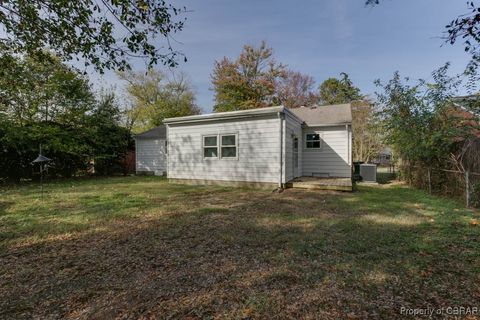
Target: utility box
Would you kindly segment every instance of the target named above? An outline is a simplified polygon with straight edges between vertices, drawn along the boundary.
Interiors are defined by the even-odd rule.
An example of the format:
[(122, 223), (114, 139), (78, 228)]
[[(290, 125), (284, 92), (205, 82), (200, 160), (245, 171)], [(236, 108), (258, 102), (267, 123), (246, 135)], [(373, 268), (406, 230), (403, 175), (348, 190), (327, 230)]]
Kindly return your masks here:
[(362, 181), (375, 183), (377, 182), (376, 178), (377, 174), (377, 165), (375, 164), (360, 164), (360, 176), (362, 177)]

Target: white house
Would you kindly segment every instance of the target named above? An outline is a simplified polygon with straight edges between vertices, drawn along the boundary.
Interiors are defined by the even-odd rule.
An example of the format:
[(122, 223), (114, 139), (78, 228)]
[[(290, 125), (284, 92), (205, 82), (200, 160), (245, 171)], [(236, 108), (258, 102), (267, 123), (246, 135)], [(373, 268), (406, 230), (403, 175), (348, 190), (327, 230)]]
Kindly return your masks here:
[[(282, 106), (172, 118), (165, 119), (167, 144), (167, 176), (170, 181), (205, 184), (234, 184), (283, 187), (288, 182), (297, 177), (306, 176), (351, 178), (352, 152), (351, 108), (349, 104), (308, 107), (289, 109)], [(145, 151), (148, 142), (137, 139), (137, 147), (142, 143)], [(137, 160), (142, 156), (137, 152)]]
[(166, 174), (166, 127), (163, 125), (134, 136), (135, 140), (136, 172), (138, 174), (147, 174), (162, 175)]

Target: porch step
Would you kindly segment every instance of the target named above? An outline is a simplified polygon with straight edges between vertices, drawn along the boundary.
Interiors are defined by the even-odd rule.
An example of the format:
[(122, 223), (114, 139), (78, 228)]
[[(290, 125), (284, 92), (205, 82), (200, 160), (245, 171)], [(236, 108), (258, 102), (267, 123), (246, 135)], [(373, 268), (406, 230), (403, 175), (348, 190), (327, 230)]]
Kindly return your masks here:
[(351, 178), (328, 178), (306, 177), (299, 177), (285, 184), (287, 188), (297, 188), (301, 189), (322, 190), (347, 191), (353, 191)]

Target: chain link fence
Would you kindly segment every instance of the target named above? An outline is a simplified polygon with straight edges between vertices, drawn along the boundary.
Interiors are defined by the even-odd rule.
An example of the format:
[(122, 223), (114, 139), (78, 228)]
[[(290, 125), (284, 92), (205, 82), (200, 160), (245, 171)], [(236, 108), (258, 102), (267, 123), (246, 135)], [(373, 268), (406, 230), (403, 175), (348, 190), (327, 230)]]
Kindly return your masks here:
[(421, 167), (415, 167), (411, 168), (404, 168), (403, 172), (405, 180), (416, 187), (426, 190), (432, 194), (437, 194), (457, 199), (463, 201), (467, 207), (480, 207), (480, 173), (468, 171), (464, 172), (453, 170), (435, 168)]

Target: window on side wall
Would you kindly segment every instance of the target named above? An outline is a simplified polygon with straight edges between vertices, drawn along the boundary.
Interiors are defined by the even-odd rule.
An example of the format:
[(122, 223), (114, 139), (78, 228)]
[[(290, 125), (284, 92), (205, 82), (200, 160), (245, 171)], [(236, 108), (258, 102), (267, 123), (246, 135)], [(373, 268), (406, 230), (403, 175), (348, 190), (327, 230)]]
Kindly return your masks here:
[(212, 136), (204, 136), (203, 139), (203, 154), (204, 158), (218, 158), (218, 137), (219, 136), (216, 135)]
[(236, 134), (227, 134), (225, 135), (221, 135), (221, 158), (237, 158), (237, 149), (238, 143), (237, 145), (238, 139)]
[(306, 140), (306, 149), (320, 149), (321, 147), (321, 138), (319, 133), (308, 133), (307, 132), (305, 142)]

